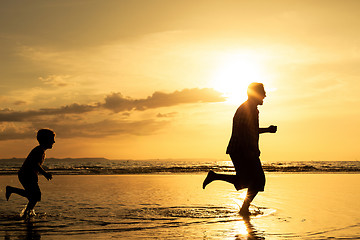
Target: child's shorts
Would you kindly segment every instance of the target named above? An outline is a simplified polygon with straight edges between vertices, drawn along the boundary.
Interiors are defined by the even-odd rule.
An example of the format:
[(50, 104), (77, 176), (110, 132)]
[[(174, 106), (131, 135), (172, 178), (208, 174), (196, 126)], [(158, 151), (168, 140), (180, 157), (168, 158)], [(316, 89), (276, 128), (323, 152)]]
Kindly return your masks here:
[(18, 176), (20, 182), (23, 186), (27, 194), (27, 198), (30, 200), (37, 201), (41, 201), (41, 192), (38, 183), (38, 179), (37, 175), (22, 173), (24, 172), (19, 171)]

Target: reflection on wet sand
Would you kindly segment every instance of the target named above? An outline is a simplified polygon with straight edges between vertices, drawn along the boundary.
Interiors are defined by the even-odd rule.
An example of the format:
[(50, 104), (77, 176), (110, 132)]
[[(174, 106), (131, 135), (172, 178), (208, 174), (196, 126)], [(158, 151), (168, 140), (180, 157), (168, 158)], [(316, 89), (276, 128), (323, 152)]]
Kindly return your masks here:
[[(23, 228), (18, 228), (16, 232), (18, 232), (18, 234), (15, 234), (15, 237), (13, 231), (5, 231), (5, 233), (4, 240), (20, 239), (31, 240), (40, 240), (41, 238), (41, 234), (37, 230), (34, 223), (30, 221), (25, 222), (18, 225), (21, 227), (25, 227)], [(22, 230), (24, 230), (23, 233), (24, 234), (21, 234)]]
[(235, 240), (262, 240), (266, 238), (258, 231), (257, 231), (251, 223), (251, 219), (248, 217), (246, 217), (242, 219), (244, 220), (240, 220), (235, 224), (237, 224), (236, 229), (237, 233), (235, 235)]
[(41, 235), (40, 234), (37, 230), (35, 226), (34, 228), (34, 223), (30, 222), (27, 222), (26, 225), (26, 240), (39, 240), (41, 239)]

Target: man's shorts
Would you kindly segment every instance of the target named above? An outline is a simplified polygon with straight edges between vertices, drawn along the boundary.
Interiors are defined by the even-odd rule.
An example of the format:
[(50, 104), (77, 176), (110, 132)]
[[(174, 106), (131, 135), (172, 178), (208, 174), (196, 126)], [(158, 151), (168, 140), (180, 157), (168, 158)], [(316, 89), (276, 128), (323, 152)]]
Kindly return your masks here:
[(244, 155), (230, 154), (230, 156), (234, 165), (236, 173), (238, 180), (236, 184), (235, 183), (235, 188), (238, 190), (246, 188), (256, 191), (264, 191), (265, 181), (265, 175), (261, 165), (260, 159), (257, 157), (252, 157)]

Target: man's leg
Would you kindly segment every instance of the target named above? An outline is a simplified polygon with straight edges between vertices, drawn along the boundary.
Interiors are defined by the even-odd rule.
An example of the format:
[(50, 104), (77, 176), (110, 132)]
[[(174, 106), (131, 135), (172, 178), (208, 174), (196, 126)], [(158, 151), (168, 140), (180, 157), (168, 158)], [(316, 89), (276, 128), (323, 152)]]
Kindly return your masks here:
[(246, 217), (250, 215), (249, 208), (250, 205), (253, 200), (254, 199), (258, 192), (258, 190), (256, 190), (248, 189), (246, 197), (240, 210), (240, 215)]
[(208, 174), (203, 183), (203, 188), (204, 190), (206, 186), (213, 181), (218, 180), (224, 181), (233, 184), (234, 186), (237, 180), (237, 176), (235, 175), (222, 174), (218, 174), (210, 170), (208, 173)]
[(18, 188), (9, 186), (6, 186), (6, 199), (9, 200), (9, 196), (10, 197), (12, 193), (15, 193), (19, 195), (27, 198), (27, 194), (25, 190), (23, 189)]

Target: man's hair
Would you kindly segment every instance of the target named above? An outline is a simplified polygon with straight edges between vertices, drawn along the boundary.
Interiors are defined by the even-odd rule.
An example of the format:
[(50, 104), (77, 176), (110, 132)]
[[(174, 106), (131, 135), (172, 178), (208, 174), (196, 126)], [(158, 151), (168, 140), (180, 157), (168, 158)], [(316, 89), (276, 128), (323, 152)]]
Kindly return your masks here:
[(45, 143), (50, 139), (54, 137), (55, 137), (55, 132), (49, 129), (40, 129), (37, 133), (37, 139), (40, 144), (43, 143)]
[(249, 97), (254, 96), (256, 97), (257, 96), (263, 92), (264, 90), (264, 85), (261, 83), (254, 82), (249, 85), (247, 90), (247, 94)]

